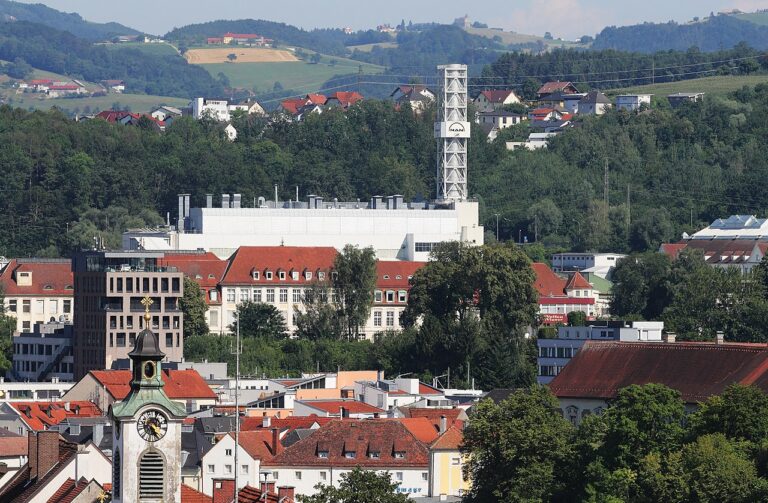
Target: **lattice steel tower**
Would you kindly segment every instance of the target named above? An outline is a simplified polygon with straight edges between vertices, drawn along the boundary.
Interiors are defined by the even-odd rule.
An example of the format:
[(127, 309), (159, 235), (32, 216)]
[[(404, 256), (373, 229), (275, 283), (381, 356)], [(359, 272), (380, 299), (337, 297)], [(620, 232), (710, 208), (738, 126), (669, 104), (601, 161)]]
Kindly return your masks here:
[(460, 201), (468, 199), (467, 174), (467, 150), (470, 133), (470, 123), (467, 116), (467, 65), (453, 64), (451, 65), (438, 66), (443, 80), (439, 103), (440, 108), (438, 120), (435, 124), (435, 136), (437, 140), (438, 157), (437, 162), (437, 199), (443, 201)]

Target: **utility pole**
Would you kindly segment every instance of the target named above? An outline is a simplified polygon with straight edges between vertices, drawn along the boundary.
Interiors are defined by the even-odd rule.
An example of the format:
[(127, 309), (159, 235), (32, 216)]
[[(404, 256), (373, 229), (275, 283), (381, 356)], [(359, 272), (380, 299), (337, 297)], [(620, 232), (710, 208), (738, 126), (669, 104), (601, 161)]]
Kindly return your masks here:
[(655, 57), (654, 59), (652, 55), (652, 84), (655, 84)]
[(497, 214), (494, 214), (496, 218), (496, 240), (498, 243), (499, 239), (499, 218), (500, 214), (496, 213)]
[(534, 241), (537, 242), (538, 242), (538, 216), (539, 215), (535, 214), (534, 231)]
[(233, 496), (235, 503), (239, 502), (238, 483), (238, 468), (239, 434), (240, 430), (239, 417), (239, 387), (240, 365), (240, 325), (239, 314), (236, 320), (237, 321), (236, 332), (236, 347), (235, 351), (236, 361), (235, 390), (235, 440), (234, 463), (234, 494)]
[(606, 229), (609, 222), (609, 166), (607, 158), (604, 163), (604, 219), (604, 225)]
[(362, 78), (363, 70), (363, 66), (361, 63), (358, 68), (357, 81), (357, 92), (360, 93), (361, 82)]
[(631, 210), (630, 189), (630, 185), (628, 182), (627, 187), (627, 219), (626, 223), (627, 227), (627, 234), (629, 237), (629, 233), (631, 222)]

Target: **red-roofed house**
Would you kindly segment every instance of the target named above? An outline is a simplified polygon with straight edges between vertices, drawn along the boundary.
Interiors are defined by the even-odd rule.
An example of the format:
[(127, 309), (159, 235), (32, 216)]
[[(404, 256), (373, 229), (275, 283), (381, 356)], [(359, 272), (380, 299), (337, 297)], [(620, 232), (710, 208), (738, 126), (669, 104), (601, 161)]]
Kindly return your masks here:
[[(107, 410), (114, 402), (123, 400), (129, 394), (132, 375), (131, 370), (92, 370), (79, 381), (62, 397), (62, 401), (73, 400), (86, 400), (93, 401), (103, 410)], [(163, 369), (162, 378), (165, 384), (163, 391), (170, 399), (186, 406), (187, 411), (195, 411), (204, 406), (213, 406), (217, 400), (217, 396), (196, 370), (181, 370)]]
[(555, 108), (547, 107), (540, 107), (528, 112), (528, 119), (531, 121), (554, 121), (567, 120), (563, 117), (571, 117), (571, 115)]
[[(467, 413), (464, 409), (456, 407), (450, 408), (429, 408), (407, 407), (403, 407), (398, 410), (406, 418), (427, 418), (437, 432), (446, 430), (447, 428), (456, 427), (462, 429), (465, 423), (468, 419)], [(445, 418), (445, 423), (442, 419)]]
[(517, 103), (521, 103), (520, 99), (513, 90), (487, 90), (482, 92), (475, 98), (474, 103), (479, 111), (488, 111), (497, 110), (505, 106)]
[(7, 413), (12, 412), (18, 415), (27, 430), (21, 433), (25, 435), (30, 431), (38, 432), (46, 430), (58, 424), (66, 419), (80, 417), (102, 417), (102, 412), (97, 405), (89, 401), (78, 401), (38, 402), (7, 402), (0, 404), (0, 410)]
[(28, 453), (28, 442), (26, 437), (0, 428), (0, 490), (27, 461)]
[(241, 431), (248, 431), (262, 429), (277, 428), (281, 433), (281, 437), (288, 433), (298, 429), (316, 429), (330, 422), (334, 418), (313, 415), (307, 416), (294, 416), (283, 418), (279, 418), (268, 416), (247, 417), (241, 418)]
[(394, 100), (398, 109), (405, 103), (409, 104), (414, 113), (420, 113), (425, 109), (427, 105), (436, 101), (436, 94), (426, 87), (422, 85), (400, 85), (390, 95)]
[(552, 324), (563, 323), (567, 321), (567, 313), (576, 311), (583, 312), (592, 320), (595, 315), (596, 294), (594, 289), (580, 273), (576, 272), (567, 280), (560, 277), (551, 270), (548, 265), (541, 263), (533, 263), (532, 266), (536, 275), (534, 285), (539, 295), (539, 313), (544, 324)]
[(720, 394), (731, 384), (753, 385), (768, 393), (768, 347), (764, 344), (704, 343), (671, 342), (667, 343), (587, 341), (571, 360), (549, 384), (551, 390), (558, 398), (565, 416), (575, 423), (590, 413), (600, 413), (622, 388), (635, 384), (659, 383), (679, 391), (683, 400), (690, 408), (712, 396)]
[(294, 403), (294, 416), (303, 416), (316, 415), (322, 417), (348, 418), (367, 419), (383, 416), (386, 412), (380, 408), (376, 407), (364, 402), (353, 400), (296, 400)]
[(411, 285), (410, 281), (417, 270), (424, 266), (425, 262), (401, 261), (387, 261), (379, 260), (377, 264), (377, 279), (373, 305), (367, 324), (360, 329), (370, 338), (373, 334), (387, 330), (400, 330), (400, 316), (406, 306)]
[[(248, 485), (240, 489), (237, 496), (237, 503), (295, 503), (294, 494), (295, 492), (293, 487), (276, 487), (276, 482), (262, 482), (259, 488)], [(214, 479), (213, 503), (234, 503), (234, 479)]]
[(444, 430), (440, 435), (430, 446), (430, 473), (429, 496), (436, 497), (441, 495), (454, 496), (462, 496), (470, 487), (469, 480), (464, 477), (463, 471), (463, 465), (466, 459), (461, 453), (460, 448), (463, 442), (463, 432), (458, 426), (451, 426)]
[(363, 100), (363, 96), (359, 93), (354, 91), (349, 92), (344, 91), (340, 92), (337, 92), (328, 97), (325, 104), (330, 107), (335, 106), (340, 107), (346, 110), (350, 107)]
[(184, 273), (185, 277), (195, 281), (200, 287), (207, 303), (206, 321), (211, 332), (221, 334), (227, 331), (227, 327), (222, 322), (222, 301), (218, 286), (223, 277), (228, 265), (228, 261), (219, 259), (216, 255), (210, 252), (200, 253), (166, 253), (161, 263), (168, 266), (173, 267)]
[(558, 92), (564, 94), (575, 94), (579, 92), (571, 82), (556, 81), (552, 81), (546, 83), (541, 86), (537, 92), (537, 97), (542, 98), (554, 93)]
[(712, 267), (729, 268), (735, 268), (746, 274), (755, 266), (761, 262), (768, 252), (768, 242), (748, 238), (742, 239), (735, 239), (691, 239), (676, 243), (666, 243), (661, 245), (659, 251), (669, 256), (672, 260), (676, 260), (681, 251), (688, 248), (699, 250), (703, 253), (705, 262)]
[(305, 438), (288, 447), (270, 461), (262, 463), (262, 467), (273, 471), (277, 475), (276, 482), (295, 487), (296, 495), (311, 495), (316, 493), (315, 486), (320, 483), (338, 487), (341, 474), (347, 473), (356, 467), (379, 472), (388, 471), (394, 482), (399, 483), (397, 491), (414, 496), (427, 496), (429, 484), (429, 447), (421, 442), (400, 422), (387, 419), (373, 419), (362, 421), (333, 421)]
[(213, 498), (198, 491), (193, 488), (189, 487), (188, 485), (182, 484), (180, 493), (181, 495), (181, 503), (213, 503)]
[[(279, 440), (280, 431), (276, 428), (248, 431), (240, 431), (239, 438), (238, 463), (239, 487), (247, 485), (258, 486), (260, 482), (260, 469), (262, 464), (281, 452), (283, 448)], [(202, 493), (213, 496), (213, 480), (218, 479), (232, 477), (234, 473), (234, 456), (235, 442), (234, 433), (219, 435), (215, 445), (201, 458), (202, 478)]]
[(17, 319), (17, 332), (31, 332), (36, 323), (44, 323), (52, 320), (71, 319), (73, 311), (74, 283), (70, 259), (31, 259), (12, 259), (0, 273), (0, 288), (4, 293), (6, 310)]
[(230, 259), (228, 268), (220, 284), (222, 291), (222, 309), (224, 316), (223, 325), (228, 326), (232, 324), (237, 304), (244, 301), (265, 302), (273, 305), (281, 311), (290, 331), (296, 327), (293, 318), (294, 306), (301, 308), (304, 291), (317, 283), (328, 285), (330, 278), (330, 274), (337, 252), (334, 247), (305, 247), (275, 246), (273, 247), (240, 247)]
[(273, 41), (257, 34), (244, 34), (227, 32), (221, 38), (221, 43), (226, 44), (234, 43), (238, 45), (259, 46), (264, 46)]
[(64, 96), (79, 94), (87, 94), (88, 92), (86, 88), (78, 84), (72, 83), (55, 83), (48, 86), (47, 93), (48, 97), (53, 98)]

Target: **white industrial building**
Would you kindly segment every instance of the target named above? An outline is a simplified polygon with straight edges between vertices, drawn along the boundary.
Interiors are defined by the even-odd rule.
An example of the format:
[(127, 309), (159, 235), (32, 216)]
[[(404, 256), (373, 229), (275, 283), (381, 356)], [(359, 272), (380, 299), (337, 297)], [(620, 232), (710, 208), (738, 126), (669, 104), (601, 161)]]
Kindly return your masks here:
[(223, 194), (221, 207), (213, 207), (212, 196), (208, 195), (206, 207), (189, 209), (189, 195), (180, 195), (180, 223), (179, 228), (129, 230), (123, 234), (123, 248), (129, 250), (206, 250), (226, 259), (240, 246), (265, 246), (334, 247), (340, 250), (347, 244), (374, 248), (379, 259), (426, 261), (432, 248), (438, 243), (448, 241), (461, 241), (479, 245), (483, 245), (484, 229), (479, 223), (479, 207), (476, 201), (448, 201), (444, 203), (418, 202), (405, 203), (402, 196), (375, 196), (368, 202), (352, 202), (324, 201), (321, 197), (309, 196), (308, 201), (266, 201), (261, 197), (255, 207), (242, 207), (240, 196)]
[(635, 111), (640, 109), (644, 105), (650, 108), (651, 102), (652, 94), (633, 94), (631, 95), (620, 95), (616, 96), (616, 106), (618, 110)]
[(610, 275), (620, 259), (627, 255), (611, 253), (559, 253), (552, 256), (552, 270), (557, 273), (570, 272), (574, 272), (589, 273), (594, 274), (604, 279)]

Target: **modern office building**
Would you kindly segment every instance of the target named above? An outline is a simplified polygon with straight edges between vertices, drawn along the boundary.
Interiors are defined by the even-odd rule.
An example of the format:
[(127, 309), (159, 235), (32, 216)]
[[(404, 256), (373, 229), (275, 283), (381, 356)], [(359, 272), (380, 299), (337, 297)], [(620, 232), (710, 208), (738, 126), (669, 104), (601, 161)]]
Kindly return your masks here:
[(147, 303), (151, 317), (151, 329), (159, 336), (159, 343), (167, 361), (181, 361), (183, 354), (183, 318), (179, 303), (183, 293), (183, 273), (172, 267), (161, 265), (165, 254), (157, 252), (116, 251), (87, 251), (76, 254), (72, 264), (75, 286), (74, 340), (74, 379), (80, 379), (91, 370), (109, 369), (116, 360), (128, 358), (128, 353), (134, 345), (136, 336), (144, 328), (144, 315)]
[(18, 381), (42, 382), (52, 380), (59, 382), (71, 382), (73, 378), (73, 326), (71, 322), (51, 322), (35, 325), (33, 332), (23, 333), (13, 338), (13, 361), (11, 376)]

